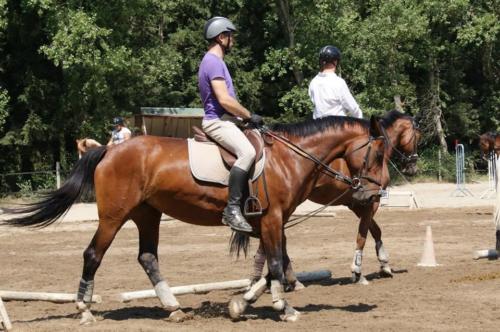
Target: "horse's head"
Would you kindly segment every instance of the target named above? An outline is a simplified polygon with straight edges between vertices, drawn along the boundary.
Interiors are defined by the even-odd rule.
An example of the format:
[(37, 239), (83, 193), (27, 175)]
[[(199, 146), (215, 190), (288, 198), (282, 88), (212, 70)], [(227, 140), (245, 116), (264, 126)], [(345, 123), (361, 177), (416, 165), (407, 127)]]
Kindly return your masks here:
[(353, 178), (353, 187), (355, 190), (352, 196), (355, 203), (362, 204), (368, 204), (379, 199), (382, 189), (386, 187), (389, 181), (389, 175), (385, 155), (385, 140), (381, 126), (378, 118), (371, 116), (369, 135), (362, 135), (352, 140), (344, 156)]
[(82, 156), (87, 150), (86, 145), (86, 139), (84, 138), (82, 139), (76, 139), (76, 143), (78, 155), (80, 160)]
[[(485, 160), (488, 160), (489, 156), (495, 149), (495, 140), (497, 137), (500, 138), (500, 136), (497, 135), (491, 132), (487, 132), (479, 136), (479, 146), (481, 153), (481, 158)], [(499, 145), (500, 147), (500, 142)]]
[(416, 174), (418, 170), (417, 166), (418, 156), (418, 146), (421, 136), (421, 132), (414, 118), (398, 111), (391, 111), (386, 114), (382, 120), (382, 124), (388, 141), (388, 147), (387, 152), (390, 157), (394, 155), (399, 159), (402, 167), (402, 173), (406, 175), (412, 176)]

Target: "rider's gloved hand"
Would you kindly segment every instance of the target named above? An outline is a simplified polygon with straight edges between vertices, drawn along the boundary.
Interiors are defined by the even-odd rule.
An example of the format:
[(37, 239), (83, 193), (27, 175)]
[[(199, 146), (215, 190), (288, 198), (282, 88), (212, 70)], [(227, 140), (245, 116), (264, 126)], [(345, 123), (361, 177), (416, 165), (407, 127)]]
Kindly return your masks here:
[(252, 113), (250, 118), (249, 118), (247, 122), (256, 127), (259, 127), (264, 125), (264, 122), (263, 117), (260, 116), (260, 115), (253, 113)]

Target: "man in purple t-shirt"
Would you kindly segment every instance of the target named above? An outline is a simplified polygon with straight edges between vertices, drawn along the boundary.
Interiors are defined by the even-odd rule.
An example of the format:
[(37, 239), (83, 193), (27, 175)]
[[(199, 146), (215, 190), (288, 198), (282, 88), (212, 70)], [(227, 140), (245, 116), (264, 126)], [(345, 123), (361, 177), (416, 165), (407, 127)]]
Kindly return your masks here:
[(202, 123), (202, 127), (206, 134), (237, 156), (237, 160), (230, 171), (229, 180), (229, 192), (228, 203), (223, 213), (222, 222), (235, 230), (245, 232), (251, 232), (252, 228), (241, 213), (241, 208), (243, 192), (248, 180), (248, 172), (255, 160), (255, 150), (241, 130), (234, 124), (242, 119), (251, 123), (256, 126), (263, 125), (263, 120), (259, 115), (251, 113), (237, 101), (231, 77), (226, 65), (223, 60), (224, 55), (228, 53), (233, 45), (236, 28), (226, 17), (214, 17), (206, 22), (204, 29), (204, 38), (209, 41), (208, 50), (201, 62), (198, 74), (198, 83), (202, 102), (204, 107), (205, 113)]

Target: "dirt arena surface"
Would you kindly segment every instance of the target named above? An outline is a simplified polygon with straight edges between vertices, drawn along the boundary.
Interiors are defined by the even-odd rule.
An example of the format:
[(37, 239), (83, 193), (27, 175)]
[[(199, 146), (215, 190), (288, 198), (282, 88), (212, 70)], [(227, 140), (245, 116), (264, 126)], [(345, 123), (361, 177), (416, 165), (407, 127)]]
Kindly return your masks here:
[[(103, 303), (91, 307), (99, 322), (89, 327), (79, 327), (74, 304), (54, 304), (42, 302), (5, 302), (15, 331), (155, 331), (159, 330), (194, 331), (234, 331), (295, 330), (299, 331), (330, 330), (410, 331), (421, 330), (444, 331), (500, 331), (500, 261), (472, 260), (473, 250), (491, 248), (494, 244), (492, 205), (481, 207), (404, 210), (382, 210), (376, 219), (382, 227), (385, 246), (395, 273), (393, 279), (379, 279), (373, 239), (369, 238), (364, 254), (363, 272), (371, 282), (367, 287), (350, 283), (350, 266), (353, 256), (357, 222), (349, 211), (338, 211), (335, 218), (317, 217), (287, 231), (290, 254), (296, 271), (330, 269), (334, 278), (321, 283), (309, 284), (305, 290), (287, 294), (287, 299), (302, 315), (297, 323), (280, 322), (279, 314), (272, 310), (270, 295), (266, 293), (248, 310), (243, 320), (234, 323), (228, 318), (227, 304), (234, 291), (220, 291), (202, 295), (187, 295), (178, 297), (183, 309), (193, 315), (193, 319), (180, 323), (169, 322), (157, 299), (135, 301), (124, 304), (116, 300), (119, 292), (151, 288), (146, 275), (137, 262), (138, 240), (136, 227), (130, 222), (121, 230), (105, 257), (96, 277), (95, 293), (103, 296)], [(97, 222), (69, 222), (57, 224), (42, 230), (0, 228), (0, 288), (7, 290), (62, 292), (76, 292), (82, 269), (82, 254), (97, 227)], [(175, 221), (163, 221), (161, 229), (159, 250), (161, 270), (172, 286), (238, 279), (248, 276), (252, 268), (252, 257), (258, 243), (252, 242), (249, 258), (236, 261), (228, 255), (229, 229), (224, 227), (198, 227)], [(440, 266), (433, 268), (416, 267), (422, 253), (426, 224), (432, 227), (436, 258)]]

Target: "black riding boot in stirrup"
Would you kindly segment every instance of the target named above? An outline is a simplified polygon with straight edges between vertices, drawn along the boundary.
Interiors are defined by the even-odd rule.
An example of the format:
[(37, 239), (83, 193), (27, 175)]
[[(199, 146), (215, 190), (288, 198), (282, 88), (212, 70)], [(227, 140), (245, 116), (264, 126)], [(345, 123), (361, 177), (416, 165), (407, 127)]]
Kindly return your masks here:
[(246, 220), (241, 211), (241, 206), (243, 191), (248, 180), (248, 173), (239, 167), (233, 166), (230, 171), (229, 180), (229, 191), (228, 204), (224, 210), (223, 213), (222, 223), (229, 226), (234, 230), (244, 232), (252, 232), (252, 227)]

